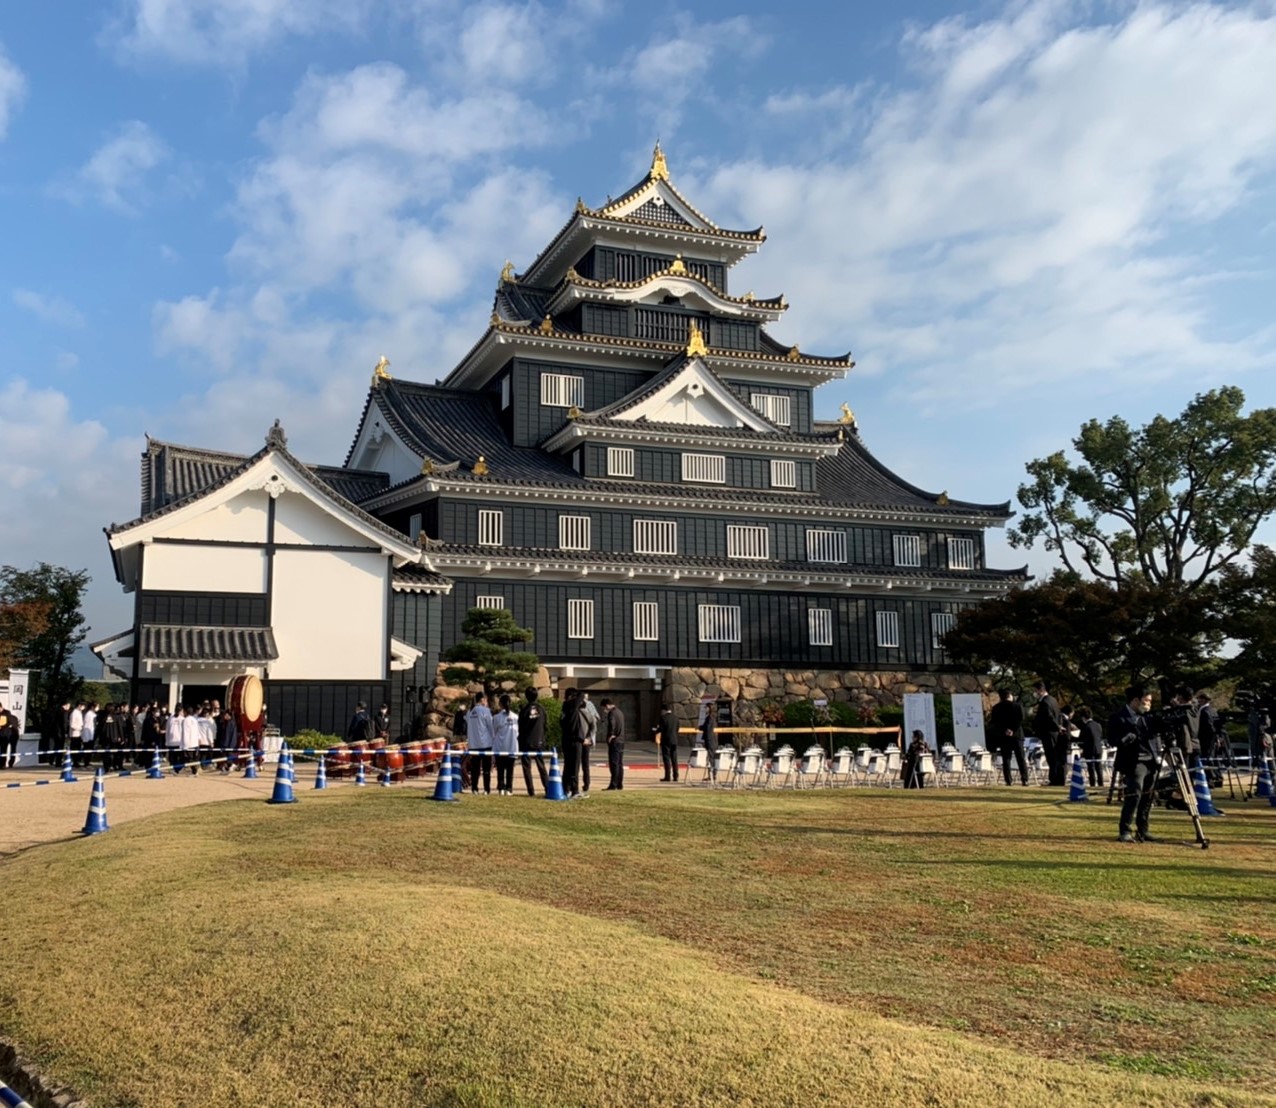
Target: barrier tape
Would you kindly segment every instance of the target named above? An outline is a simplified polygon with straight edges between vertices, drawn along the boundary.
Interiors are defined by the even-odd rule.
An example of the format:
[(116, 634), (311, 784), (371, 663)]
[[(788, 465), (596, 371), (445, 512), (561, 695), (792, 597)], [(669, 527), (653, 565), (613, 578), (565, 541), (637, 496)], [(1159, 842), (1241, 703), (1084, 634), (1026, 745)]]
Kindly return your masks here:
[(6, 1105), (6, 1108), (32, 1108), (32, 1105), (14, 1090), (6, 1084), (0, 1081), (0, 1104)]

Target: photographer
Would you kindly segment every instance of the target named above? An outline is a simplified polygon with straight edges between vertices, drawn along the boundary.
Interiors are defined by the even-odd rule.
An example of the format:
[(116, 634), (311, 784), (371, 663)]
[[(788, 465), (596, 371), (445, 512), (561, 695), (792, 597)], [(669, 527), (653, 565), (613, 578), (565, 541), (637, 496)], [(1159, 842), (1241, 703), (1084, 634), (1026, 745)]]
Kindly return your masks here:
[(1154, 788), (1162, 754), (1161, 742), (1145, 717), (1151, 706), (1151, 696), (1141, 685), (1126, 688), (1124, 707), (1110, 718), (1107, 729), (1108, 739), (1117, 749), (1114, 771), (1124, 776), (1124, 798), (1120, 815), (1119, 840), (1124, 843), (1156, 841), (1147, 831)]
[(1200, 734), (1200, 714), (1191, 689), (1180, 685), (1174, 691), (1171, 702), (1171, 707), (1166, 713), (1169, 740), (1183, 752), (1186, 765), (1190, 768), (1198, 763), (1201, 751)]

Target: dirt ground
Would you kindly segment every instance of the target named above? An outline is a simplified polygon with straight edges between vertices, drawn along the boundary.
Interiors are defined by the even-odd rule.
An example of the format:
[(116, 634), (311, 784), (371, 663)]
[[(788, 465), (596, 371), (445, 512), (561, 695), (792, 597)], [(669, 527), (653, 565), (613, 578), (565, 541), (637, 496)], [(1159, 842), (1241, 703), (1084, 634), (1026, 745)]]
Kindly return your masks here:
[[(80, 837), (86, 821), (93, 782), (93, 769), (76, 769), (76, 783), (62, 783), (60, 768), (44, 766), (0, 771), (0, 858), (42, 844)], [(275, 766), (267, 765), (256, 780), (245, 780), (238, 770), (227, 777), (207, 770), (192, 778), (188, 771), (175, 776), (166, 768), (164, 781), (147, 780), (145, 770), (135, 770), (128, 776), (106, 775), (105, 788), (108, 827), (185, 806), (249, 797), (268, 800), (274, 787)], [(636, 766), (627, 755), (625, 787), (676, 787), (658, 784), (659, 773), (642, 750), (643, 744), (636, 744)], [(314, 793), (315, 764), (297, 759), (295, 791), (299, 801)], [(591, 761), (593, 794), (599, 792), (607, 782), (606, 761), (595, 756)], [(389, 786), (393, 788), (434, 792), (434, 776)], [(328, 778), (330, 791), (357, 787), (352, 782)], [(516, 797), (527, 800), (520, 771), (515, 771)], [(377, 789), (376, 778), (372, 773), (365, 788)]]

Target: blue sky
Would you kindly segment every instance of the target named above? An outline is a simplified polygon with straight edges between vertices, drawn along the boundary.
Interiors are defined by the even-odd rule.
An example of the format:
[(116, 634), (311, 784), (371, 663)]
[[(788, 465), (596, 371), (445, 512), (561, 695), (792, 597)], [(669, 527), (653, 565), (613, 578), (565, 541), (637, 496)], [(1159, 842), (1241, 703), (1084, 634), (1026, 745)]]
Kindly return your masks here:
[[(127, 625), (130, 607), (113, 581), (101, 526), (135, 515), (142, 436), (250, 451), (276, 416), (304, 458), (339, 463), (351, 438), (372, 365), (385, 352), (400, 377), (441, 378), (482, 331), (503, 261), (524, 267), (567, 217), (578, 195), (596, 206), (641, 178), (659, 137), (678, 187), (723, 227), (767, 227), (769, 242), (737, 271), (733, 287), (786, 295), (793, 308), (775, 334), (814, 353), (855, 352), (857, 369), (819, 394), (822, 416), (850, 402), (870, 448), (911, 481), (970, 500), (1012, 499), (1027, 460), (1066, 446), (1084, 418), (1178, 412), (1198, 390), (1237, 382), (1255, 406), (1275, 404), (1276, 10), (1274, 5), (1073, 3), (826, 5), (621, 4), (612, 0), (454, 5), (425, 0), (73, 0), (0, 6), (0, 561), (26, 566), (39, 559), (90, 569), (93, 638)], [(1008, 567), (1028, 558), (993, 538), (993, 561)]]

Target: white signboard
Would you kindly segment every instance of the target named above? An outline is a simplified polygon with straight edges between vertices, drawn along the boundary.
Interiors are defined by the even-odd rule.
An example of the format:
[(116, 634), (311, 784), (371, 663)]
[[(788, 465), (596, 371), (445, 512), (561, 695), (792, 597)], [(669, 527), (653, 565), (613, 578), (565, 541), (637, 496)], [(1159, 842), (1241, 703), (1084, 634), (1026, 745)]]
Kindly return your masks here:
[(29, 681), (29, 670), (15, 670), (9, 670), (9, 684), (6, 700), (6, 706), (17, 719), (18, 733), (22, 734), (25, 728)]
[(932, 750), (936, 748), (936, 731), (933, 693), (910, 693), (903, 696), (904, 722), (904, 743), (906, 748), (912, 740), (912, 731), (921, 730)]
[(951, 698), (954, 735), (954, 743), (961, 752), (967, 753), (972, 745), (985, 746), (985, 730), (983, 710), (983, 699), (980, 694), (964, 693), (954, 693)]

